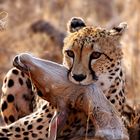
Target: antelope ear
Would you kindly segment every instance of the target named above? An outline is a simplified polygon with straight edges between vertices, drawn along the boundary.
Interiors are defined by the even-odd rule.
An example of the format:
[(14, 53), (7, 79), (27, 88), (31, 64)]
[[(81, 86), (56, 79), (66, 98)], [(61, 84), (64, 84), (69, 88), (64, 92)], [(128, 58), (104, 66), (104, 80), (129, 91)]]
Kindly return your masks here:
[(82, 28), (86, 26), (84, 20), (82, 18), (78, 17), (75, 17), (71, 18), (71, 19), (67, 24), (67, 31), (71, 33), (75, 32)]
[(127, 23), (125, 22), (120, 23), (118, 26), (113, 27), (109, 32), (110, 32), (110, 35), (115, 37), (115, 36), (119, 38), (120, 37), (121, 37), (127, 28)]

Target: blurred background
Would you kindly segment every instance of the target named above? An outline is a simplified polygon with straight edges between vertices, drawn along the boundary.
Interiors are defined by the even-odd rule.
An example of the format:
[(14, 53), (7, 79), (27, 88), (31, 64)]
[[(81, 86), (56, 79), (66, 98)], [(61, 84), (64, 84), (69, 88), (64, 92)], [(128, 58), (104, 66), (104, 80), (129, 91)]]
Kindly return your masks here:
[(0, 25), (0, 88), (2, 85), (2, 80), (4, 76), (7, 72), (12, 66), (12, 61), (14, 56), (22, 52), (28, 52), (36, 56), (46, 59), (61, 63), (62, 61), (62, 54), (61, 52), (63, 44), (63, 39), (65, 35), (66, 31), (66, 24), (69, 19), (74, 16), (78, 16), (83, 18), (86, 22), (89, 25), (105, 27), (109, 28), (123, 21), (128, 22), (128, 29), (122, 39), (122, 43), (124, 54), (124, 62), (126, 75), (127, 87), (127, 95), (129, 99), (129, 103), (133, 105), (140, 104), (140, 40), (140, 0), (0, 0), (0, 21), (3, 20), (4, 25)]

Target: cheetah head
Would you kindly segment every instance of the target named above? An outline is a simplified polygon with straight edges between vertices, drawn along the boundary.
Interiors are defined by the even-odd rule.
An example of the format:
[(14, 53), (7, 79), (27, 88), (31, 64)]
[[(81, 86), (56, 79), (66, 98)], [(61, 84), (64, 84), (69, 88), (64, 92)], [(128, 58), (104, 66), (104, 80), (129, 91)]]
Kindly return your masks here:
[(67, 36), (64, 41), (63, 54), (63, 65), (68, 68), (69, 71), (68, 76), (69, 80), (77, 84), (86, 85), (92, 84), (98, 80), (104, 75), (108, 73), (108, 69), (112, 68), (112, 64), (117, 62), (118, 61), (122, 58), (122, 51), (120, 45), (120, 39), (127, 26), (127, 24), (125, 23), (121, 23), (120, 25), (113, 28), (109, 30), (101, 28), (95, 28), (92, 26), (86, 26), (85, 21), (84, 23), (83, 19), (74, 17), (68, 23), (68, 32)]

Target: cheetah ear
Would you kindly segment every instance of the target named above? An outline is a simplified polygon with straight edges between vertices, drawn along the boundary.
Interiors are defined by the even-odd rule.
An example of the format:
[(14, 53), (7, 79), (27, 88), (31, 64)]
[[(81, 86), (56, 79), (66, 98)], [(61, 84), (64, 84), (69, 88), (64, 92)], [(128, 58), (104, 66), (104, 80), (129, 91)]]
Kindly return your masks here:
[(68, 32), (72, 33), (77, 31), (82, 28), (86, 26), (84, 20), (82, 18), (78, 17), (72, 17), (74, 18), (70, 18), (72, 19), (68, 22), (67, 27)]
[(119, 38), (121, 37), (127, 28), (127, 23), (125, 22), (120, 23), (118, 26), (113, 27), (109, 32), (111, 36)]

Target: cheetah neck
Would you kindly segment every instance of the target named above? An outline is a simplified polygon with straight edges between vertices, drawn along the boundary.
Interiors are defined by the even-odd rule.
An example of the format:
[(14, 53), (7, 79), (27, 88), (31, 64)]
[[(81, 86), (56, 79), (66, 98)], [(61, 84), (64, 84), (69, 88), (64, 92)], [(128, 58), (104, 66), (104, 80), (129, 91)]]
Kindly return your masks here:
[(124, 92), (125, 84), (124, 80), (125, 78), (123, 72), (121, 60), (120, 62), (116, 62), (114, 66), (115, 67), (112, 67), (105, 73), (98, 77), (97, 85), (101, 87), (101, 88), (108, 100), (110, 100), (111, 103), (115, 105), (115, 106), (118, 110), (120, 113), (120, 111), (125, 103)]

